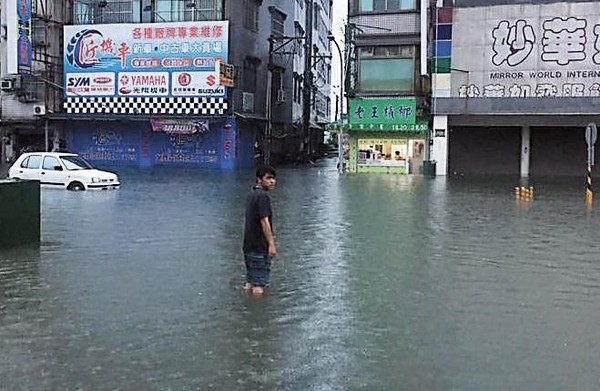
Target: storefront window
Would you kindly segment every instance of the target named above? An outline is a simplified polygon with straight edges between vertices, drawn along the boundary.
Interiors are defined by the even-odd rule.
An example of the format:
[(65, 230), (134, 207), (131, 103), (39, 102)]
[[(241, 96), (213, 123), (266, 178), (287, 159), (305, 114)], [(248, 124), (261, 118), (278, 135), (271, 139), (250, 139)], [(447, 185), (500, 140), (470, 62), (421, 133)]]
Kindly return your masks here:
[(377, 167), (384, 168), (385, 172), (418, 173), (423, 163), (425, 142), (423, 139), (415, 139), (399, 138), (397, 139), (358, 139), (356, 162), (359, 170), (364, 169), (373, 169), (377, 170)]
[(358, 157), (357, 162), (359, 166), (405, 166), (408, 155), (408, 143), (406, 139), (358, 139)]

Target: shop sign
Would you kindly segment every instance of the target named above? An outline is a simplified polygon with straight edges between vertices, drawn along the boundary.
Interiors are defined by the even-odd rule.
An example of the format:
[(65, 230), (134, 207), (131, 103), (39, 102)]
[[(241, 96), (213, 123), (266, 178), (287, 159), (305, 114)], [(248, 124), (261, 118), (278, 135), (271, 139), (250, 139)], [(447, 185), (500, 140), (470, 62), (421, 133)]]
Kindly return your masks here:
[(31, 37), (32, 31), (32, 0), (9, 0), (5, 2), (6, 14), (6, 25), (3, 21), (4, 39), (6, 42), (7, 56), (2, 59), (7, 65), (7, 74), (30, 74), (32, 67), (32, 41)]
[[(228, 56), (228, 30), (229, 26), (227, 21), (198, 21), (140, 24), (101, 24), (64, 26), (64, 55), (63, 60), (65, 97), (95, 97), (99, 96), (120, 97), (208, 97), (225, 98), (228, 90), (220, 81), (220, 64), (227, 64)], [(232, 84), (233, 80), (225, 80), (226, 84)], [(229, 65), (228, 72), (234, 71)]]
[(416, 124), (393, 125), (375, 124), (348, 124), (348, 130), (359, 131), (357, 130), (366, 131), (372, 131), (395, 132), (424, 132), (428, 130), (428, 125), (425, 123), (420, 123)]
[[(404, 125), (414, 125), (416, 122), (416, 100), (413, 98), (406, 98), (402, 99), (354, 99), (350, 100), (350, 127), (357, 125), (363, 125), (365, 130), (401, 130), (397, 127)], [(391, 128), (396, 126), (396, 129)]]
[(235, 69), (234, 65), (230, 64), (226, 64), (222, 62), (220, 62), (220, 84), (223, 86), (229, 87), (233, 87), (235, 86), (234, 81), (235, 73)]
[(356, 87), (358, 76), (358, 60), (356, 46), (357, 25), (350, 23), (346, 26), (345, 37), (345, 52), (347, 57), (346, 60), (347, 65), (345, 79), (345, 87), (347, 95), (351, 97), (355, 95)]
[(151, 122), (152, 128), (154, 132), (161, 132), (171, 134), (202, 134), (208, 132), (209, 128), (208, 121), (192, 120), (159, 119), (152, 119)]
[(551, 98), (600, 97), (600, 13), (597, 1), (576, 3), (553, 4), (520, 4), (520, 12), (514, 12), (514, 6), (456, 8), (454, 12), (453, 37), (451, 53), (455, 55), (451, 61), (457, 69), (452, 72), (452, 97), (465, 98)]

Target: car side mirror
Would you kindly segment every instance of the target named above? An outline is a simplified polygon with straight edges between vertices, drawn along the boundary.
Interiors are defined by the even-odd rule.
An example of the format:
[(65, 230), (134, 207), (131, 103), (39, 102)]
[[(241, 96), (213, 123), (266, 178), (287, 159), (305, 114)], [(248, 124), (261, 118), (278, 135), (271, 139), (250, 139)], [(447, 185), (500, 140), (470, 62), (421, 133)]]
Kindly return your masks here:
[(57, 171), (63, 171), (63, 170), (62, 166), (54, 166), (54, 170)]

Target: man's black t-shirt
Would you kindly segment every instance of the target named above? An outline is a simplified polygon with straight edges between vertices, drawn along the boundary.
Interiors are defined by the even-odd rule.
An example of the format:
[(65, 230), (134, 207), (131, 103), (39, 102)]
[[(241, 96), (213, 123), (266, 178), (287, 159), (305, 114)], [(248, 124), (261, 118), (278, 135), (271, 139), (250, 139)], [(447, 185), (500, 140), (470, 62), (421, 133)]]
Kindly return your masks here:
[(268, 217), (271, 224), (271, 229), (273, 229), (272, 220), (271, 199), (268, 193), (260, 188), (254, 187), (248, 196), (246, 201), (245, 220), (243, 251), (246, 254), (252, 252), (268, 254), (268, 244), (261, 225), (261, 218)]

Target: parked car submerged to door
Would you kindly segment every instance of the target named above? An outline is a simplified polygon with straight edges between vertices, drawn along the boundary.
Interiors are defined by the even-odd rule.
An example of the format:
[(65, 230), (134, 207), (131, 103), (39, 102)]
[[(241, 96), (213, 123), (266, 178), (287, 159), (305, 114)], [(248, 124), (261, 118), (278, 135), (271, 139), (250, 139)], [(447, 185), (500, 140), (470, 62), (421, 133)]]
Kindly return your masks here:
[(76, 191), (82, 190), (103, 189), (101, 190), (115, 189), (120, 187), (120, 182), (118, 176), (114, 173), (96, 169), (84, 159), (77, 154), (54, 152), (29, 152), (21, 155), (10, 168), (8, 174), (9, 178), (28, 180), (36, 180), (40, 181), (41, 185), (67, 189)]

